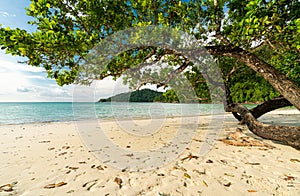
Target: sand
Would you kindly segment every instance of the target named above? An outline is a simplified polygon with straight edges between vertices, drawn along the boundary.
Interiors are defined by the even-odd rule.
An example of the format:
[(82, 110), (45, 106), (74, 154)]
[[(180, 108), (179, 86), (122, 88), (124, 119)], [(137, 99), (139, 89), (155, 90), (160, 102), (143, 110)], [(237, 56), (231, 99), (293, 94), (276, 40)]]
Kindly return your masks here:
[[(201, 116), (199, 123), (195, 117), (159, 119), (152, 121), (146, 119), (121, 121), (108, 120), (104, 121), (97, 121), (98, 126), (94, 127), (88, 122), (64, 122), (11, 125), (0, 125), (0, 195), (126, 195), (260, 195), (300, 195), (300, 152), (291, 147), (256, 137), (243, 125), (239, 125), (228, 113), (223, 120), (220, 116), (212, 118), (225, 122), (221, 128), (209, 123), (212, 116)], [(237, 127), (246, 135), (253, 137), (264, 143), (268, 144), (273, 147), (245, 147), (228, 145), (219, 140), (227, 137), (230, 133), (235, 132)], [(101, 149), (97, 145), (97, 134), (96, 129), (102, 133), (111, 143)], [(292, 110), (281, 110), (283, 114), (300, 114)], [(280, 110), (265, 117), (270, 119), (275, 115), (280, 115)], [(116, 144), (116, 152), (111, 144)], [(193, 134), (186, 133), (194, 129)], [(195, 128), (195, 122), (200, 125)], [(151, 126), (156, 128), (147, 130)], [(218, 131), (211, 131), (217, 127)], [(131, 127), (133, 122), (136, 128)], [(110, 151), (117, 154), (108, 154)], [(169, 152), (160, 149), (167, 149)], [(129, 128), (133, 132), (128, 132)], [(207, 150), (209, 146), (212, 150)], [(176, 138), (180, 140), (171, 140)]]

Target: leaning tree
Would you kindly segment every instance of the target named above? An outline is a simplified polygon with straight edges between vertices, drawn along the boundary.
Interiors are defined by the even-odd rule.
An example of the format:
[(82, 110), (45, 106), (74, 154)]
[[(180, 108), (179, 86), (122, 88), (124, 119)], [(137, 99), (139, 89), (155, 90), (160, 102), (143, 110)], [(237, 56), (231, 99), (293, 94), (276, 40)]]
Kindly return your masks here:
[[(288, 126), (276, 126), (266, 125), (255, 120), (260, 116), (272, 110), (293, 104), (300, 111), (300, 70), (299, 61), (300, 39), (300, 2), (296, 0), (248, 0), (244, 1), (234, 0), (210, 0), (202, 1), (158, 0), (114, 1), (84, 0), (32, 0), (26, 14), (34, 18), (29, 23), (37, 27), (35, 32), (5, 27), (0, 28), (0, 41), (1, 49), (5, 49), (7, 53), (27, 57), (26, 64), (44, 67), (50, 78), (54, 78), (59, 85), (71, 84), (75, 81), (82, 61), (93, 47), (109, 36), (117, 32), (131, 27), (152, 25), (180, 30), (194, 36), (198, 43), (205, 47), (207, 52), (216, 59), (222, 71), (225, 83), (226, 99), (226, 111), (231, 112), (239, 120), (244, 122), (252, 132), (264, 138), (280, 141), (299, 149), (300, 145), (300, 128)], [(171, 75), (186, 71), (200, 74), (199, 70), (193, 68), (194, 64), (181, 52), (158, 46), (145, 46), (132, 49), (119, 54), (98, 75), (94, 75), (95, 79), (102, 79), (109, 76), (120, 77), (126, 70), (139, 63), (153, 64), (162, 61), (167, 62), (176, 68)], [(233, 75), (240, 69), (239, 63), (249, 67), (262, 77), (281, 95), (265, 102), (250, 110), (243, 106), (233, 102), (230, 82), (234, 81)], [(165, 85), (169, 80), (159, 82), (159, 85)], [(141, 85), (149, 82), (157, 83), (157, 81), (145, 81)], [(249, 73), (243, 73), (246, 78)]]

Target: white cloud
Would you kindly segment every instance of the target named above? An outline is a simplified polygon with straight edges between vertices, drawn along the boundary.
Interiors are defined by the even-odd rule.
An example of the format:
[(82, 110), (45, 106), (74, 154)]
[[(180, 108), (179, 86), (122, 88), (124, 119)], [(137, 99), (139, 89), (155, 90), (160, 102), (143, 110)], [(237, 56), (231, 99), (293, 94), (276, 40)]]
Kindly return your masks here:
[(74, 89), (72, 93), (73, 101), (78, 102), (95, 102), (99, 100), (101, 98), (106, 98), (116, 94), (124, 92), (128, 92), (129, 90), (128, 86), (122, 84), (122, 79), (120, 78), (115, 81), (111, 78), (104, 78), (106, 79), (94, 81), (90, 86), (74, 85)]
[[(42, 68), (34, 67), (29, 66), (25, 64), (21, 64), (17, 63), (17, 59), (13, 60), (8, 57), (4, 59), (2, 55), (0, 58), (0, 90), (2, 93), (0, 96), (0, 101), (45, 101), (49, 100), (49, 101), (53, 99), (53, 95), (48, 97), (44, 97), (40, 95), (43, 91), (44, 92), (50, 91), (48, 85), (54, 81), (49, 80), (47, 81), (46, 75)], [(43, 85), (41, 82), (39, 81), (43, 81)]]
[(39, 67), (36, 67), (30, 66), (26, 64), (17, 63), (4, 60), (1, 60), (0, 58), (0, 72), (11, 72), (15, 71), (22, 72), (27, 72), (38, 73), (45, 72), (43, 68)]
[(0, 11), (0, 16), (5, 17), (5, 18), (8, 17), (16, 17), (16, 15), (14, 14), (9, 14), (8, 12), (4, 11)]
[(10, 15), (6, 12), (2, 11), (0, 11), (0, 15), (4, 17), (8, 17)]
[(17, 92), (36, 92), (37, 90), (33, 87), (26, 87), (22, 86), (17, 88)]
[(29, 75), (31, 76), (26, 76), (26, 78), (31, 79), (37, 79), (41, 80), (45, 80), (48, 79), (43, 76), (39, 75)]
[(1, 56), (0, 59), (0, 102), (16, 101), (20, 102), (43, 101), (68, 101), (72, 103), (73, 99), (79, 101), (96, 101), (101, 98), (105, 98), (115, 94), (128, 91), (128, 87), (122, 84), (122, 78), (115, 81), (110, 78), (107, 78), (101, 81), (95, 81), (90, 87), (75, 85), (60, 87), (56, 84), (54, 80), (46, 77), (46, 74), (42, 68), (34, 67), (24, 64), (20, 64), (16, 62), (17, 60), (9, 57)]
[(44, 88), (40, 89), (39, 92), (39, 96), (44, 97), (53, 97), (57, 98), (62, 97), (67, 98), (71, 98), (72, 95), (70, 90), (72, 89), (68, 89), (65, 87), (57, 87), (55, 88), (48, 88), (47, 90)]

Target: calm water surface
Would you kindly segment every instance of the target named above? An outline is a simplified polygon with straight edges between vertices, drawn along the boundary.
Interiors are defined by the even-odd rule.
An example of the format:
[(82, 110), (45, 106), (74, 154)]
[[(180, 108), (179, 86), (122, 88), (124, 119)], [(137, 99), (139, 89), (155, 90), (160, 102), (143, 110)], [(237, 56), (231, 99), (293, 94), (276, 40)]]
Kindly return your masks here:
[(46, 102), (18, 103), (14, 102), (12, 103), (0, 103), (0, 124), (20, 124), (24, 123), (47, 122), (72, 121), (77, 120), (100, 118), (104, 119), (119, 118), (149, 118), (172, 117), (179, 116), (200, 115), (215, 114), (224, 112), (222, 104), (182, 104), (160, 103), (86, 103), (58, 102)]

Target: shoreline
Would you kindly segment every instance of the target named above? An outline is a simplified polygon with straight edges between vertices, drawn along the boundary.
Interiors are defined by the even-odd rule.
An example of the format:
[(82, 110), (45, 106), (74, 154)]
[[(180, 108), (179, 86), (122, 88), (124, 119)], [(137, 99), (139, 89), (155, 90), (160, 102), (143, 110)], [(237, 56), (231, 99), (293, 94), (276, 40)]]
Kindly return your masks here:
[[(71, 120), (51, 121), (30, 122), (20, 123), (0, 123), (0, 128), (1, 126), (18, 125), (27, 125), (34, 124), (53, 123), (74, 123), (83, 121), (98, 120), (105, 122), (109, 121), (113, 121), (117, 118), (108, 117), (107, 118), (87, 119)], [(163, 119), (161, 118), (167, 119), (172, 118), (191, 117), (199, 117), (212, 116), (217, 115), (215, 116), (222, 115), (226, 116), (229, 115), (230, 117), (231, 113), (229, 112), (225, 112), (224, 110), (224, 113), (206, 114), (201, 114), (197, 115), (197, 114), (188, 115), (180, 116), (175, 115), (173, 116), (164, 116), (166, 117), (161, 116), (153, 117), (151, 115), (151, 119)], [(296, 115), (300, 115), (300, 111), (294, 108), (290, 108), (288, 107), (286, 108), (281, 108), (270, 112), (265, 114), (264, 116), (273, 115)], [(145, 116), (142, 116), (138, 117), (122, 117), (117, 119), (123, 121), (132, 120), (141, 120), (150, 119), (150, 118)]]
[[(206, 114), (192, 115), (176, 116), (178, 115), (170, 116), (164, 116), (166, 117), (160, 116), (152, 117), (150, 118), (145, 116), (135, 117), (123, 117), (117, 118), (118, 120), (122, 121), (137, 120), (157, 119), (169, 119), (176, 118), (195, 117), (199, 117), (212, 116), (217, 115), (215, 116), (223, 115), (227, 115), (231, 113), (229, 113), (223, 112), (225, 113)], [(95, 120), (107, 122), (108, 121), (112, 121), (116, 120), (116, 118), (109, 117), (105, 118), (100, 118), (88, 119), (71, 120), (53, 121), (46, 121), (34, 122), (16, 123), (7, 124), (3, 123), (1, 124), (0, 122), (0, 126), (13, 125), (27, 125), (34, 124), (53, 123), (72, 123), (88, 121)]]
[[(0, 187), (11, 184), (12, 190), (7, 192), (0, 189), (0, 195), (102, 195), (157, 195), (161, 194), (180, 195), (210, 195), (214, 194), (225, 195), (297, 195), (300, 190), (300, 163), (299, 152), (291, 147), (267, 140), (262, 139), (254, 135), (243, 125), (237, 125), (237, 121), (230, 114), (225, 116), (223, 127), (216, 132), (212, 131), (214, 127), (210, 122), (211, 116), (200, 116), (200, 121), (195, 132), (187, 143), (183, 144), (183, 150), (166, 162), (161, 164), (158, 169), (132, 171), (126, 167), (125, 160), (132, 160), (132, 165), (136, 164), (137, 152), (142, 151), (147, 152), (167, 146), (175, 134), (181, 134), (177, 131), (180, 127), (186, 130), (194, 129), (188, 125), (196, 119), (192, 117), (184, 119), (176, 118), (168, 118), (161, 122), (157, 130), (147, 135), (139, 135), (139, 131), (133, 135), (124, 131), (125, 122), (101, 121), (101, 128), (109, 139), (126, 151), (117, 161), (111, 153), (109, 159), (96, 158), (98, 152), (92, 152), (77, 130), (76, 122), (72, 121), (64, 122), (6, 125), (0, 125), (0, 147), (1, 151), (0, 168)], [(218, 140), (227, 137), (229, 133), (234, 132), (238, 126), (244, 133), (276, 148), (256, 147), (241, 147), (228, 145)], [(206, 137), (214, 132), (214, 142), (211, 150), (208, 150), (204, 156), (200, 156), (200, 151), (204, 149)], [(155, 127), (148, 119), (133, 120), (144, 131), (146, 127)], [(179, 146), (183, 142), (172, 143), (174, 147)], [(114, 150), (109, 148), (102, 148), (107, 150), (106, 154)], [(185, 139), (183, 135), (179, 135), (179, 139)], [(278, 114), (267, 114), (271, 117)], [(87, 128), (90, 132), (93, 128)]]

